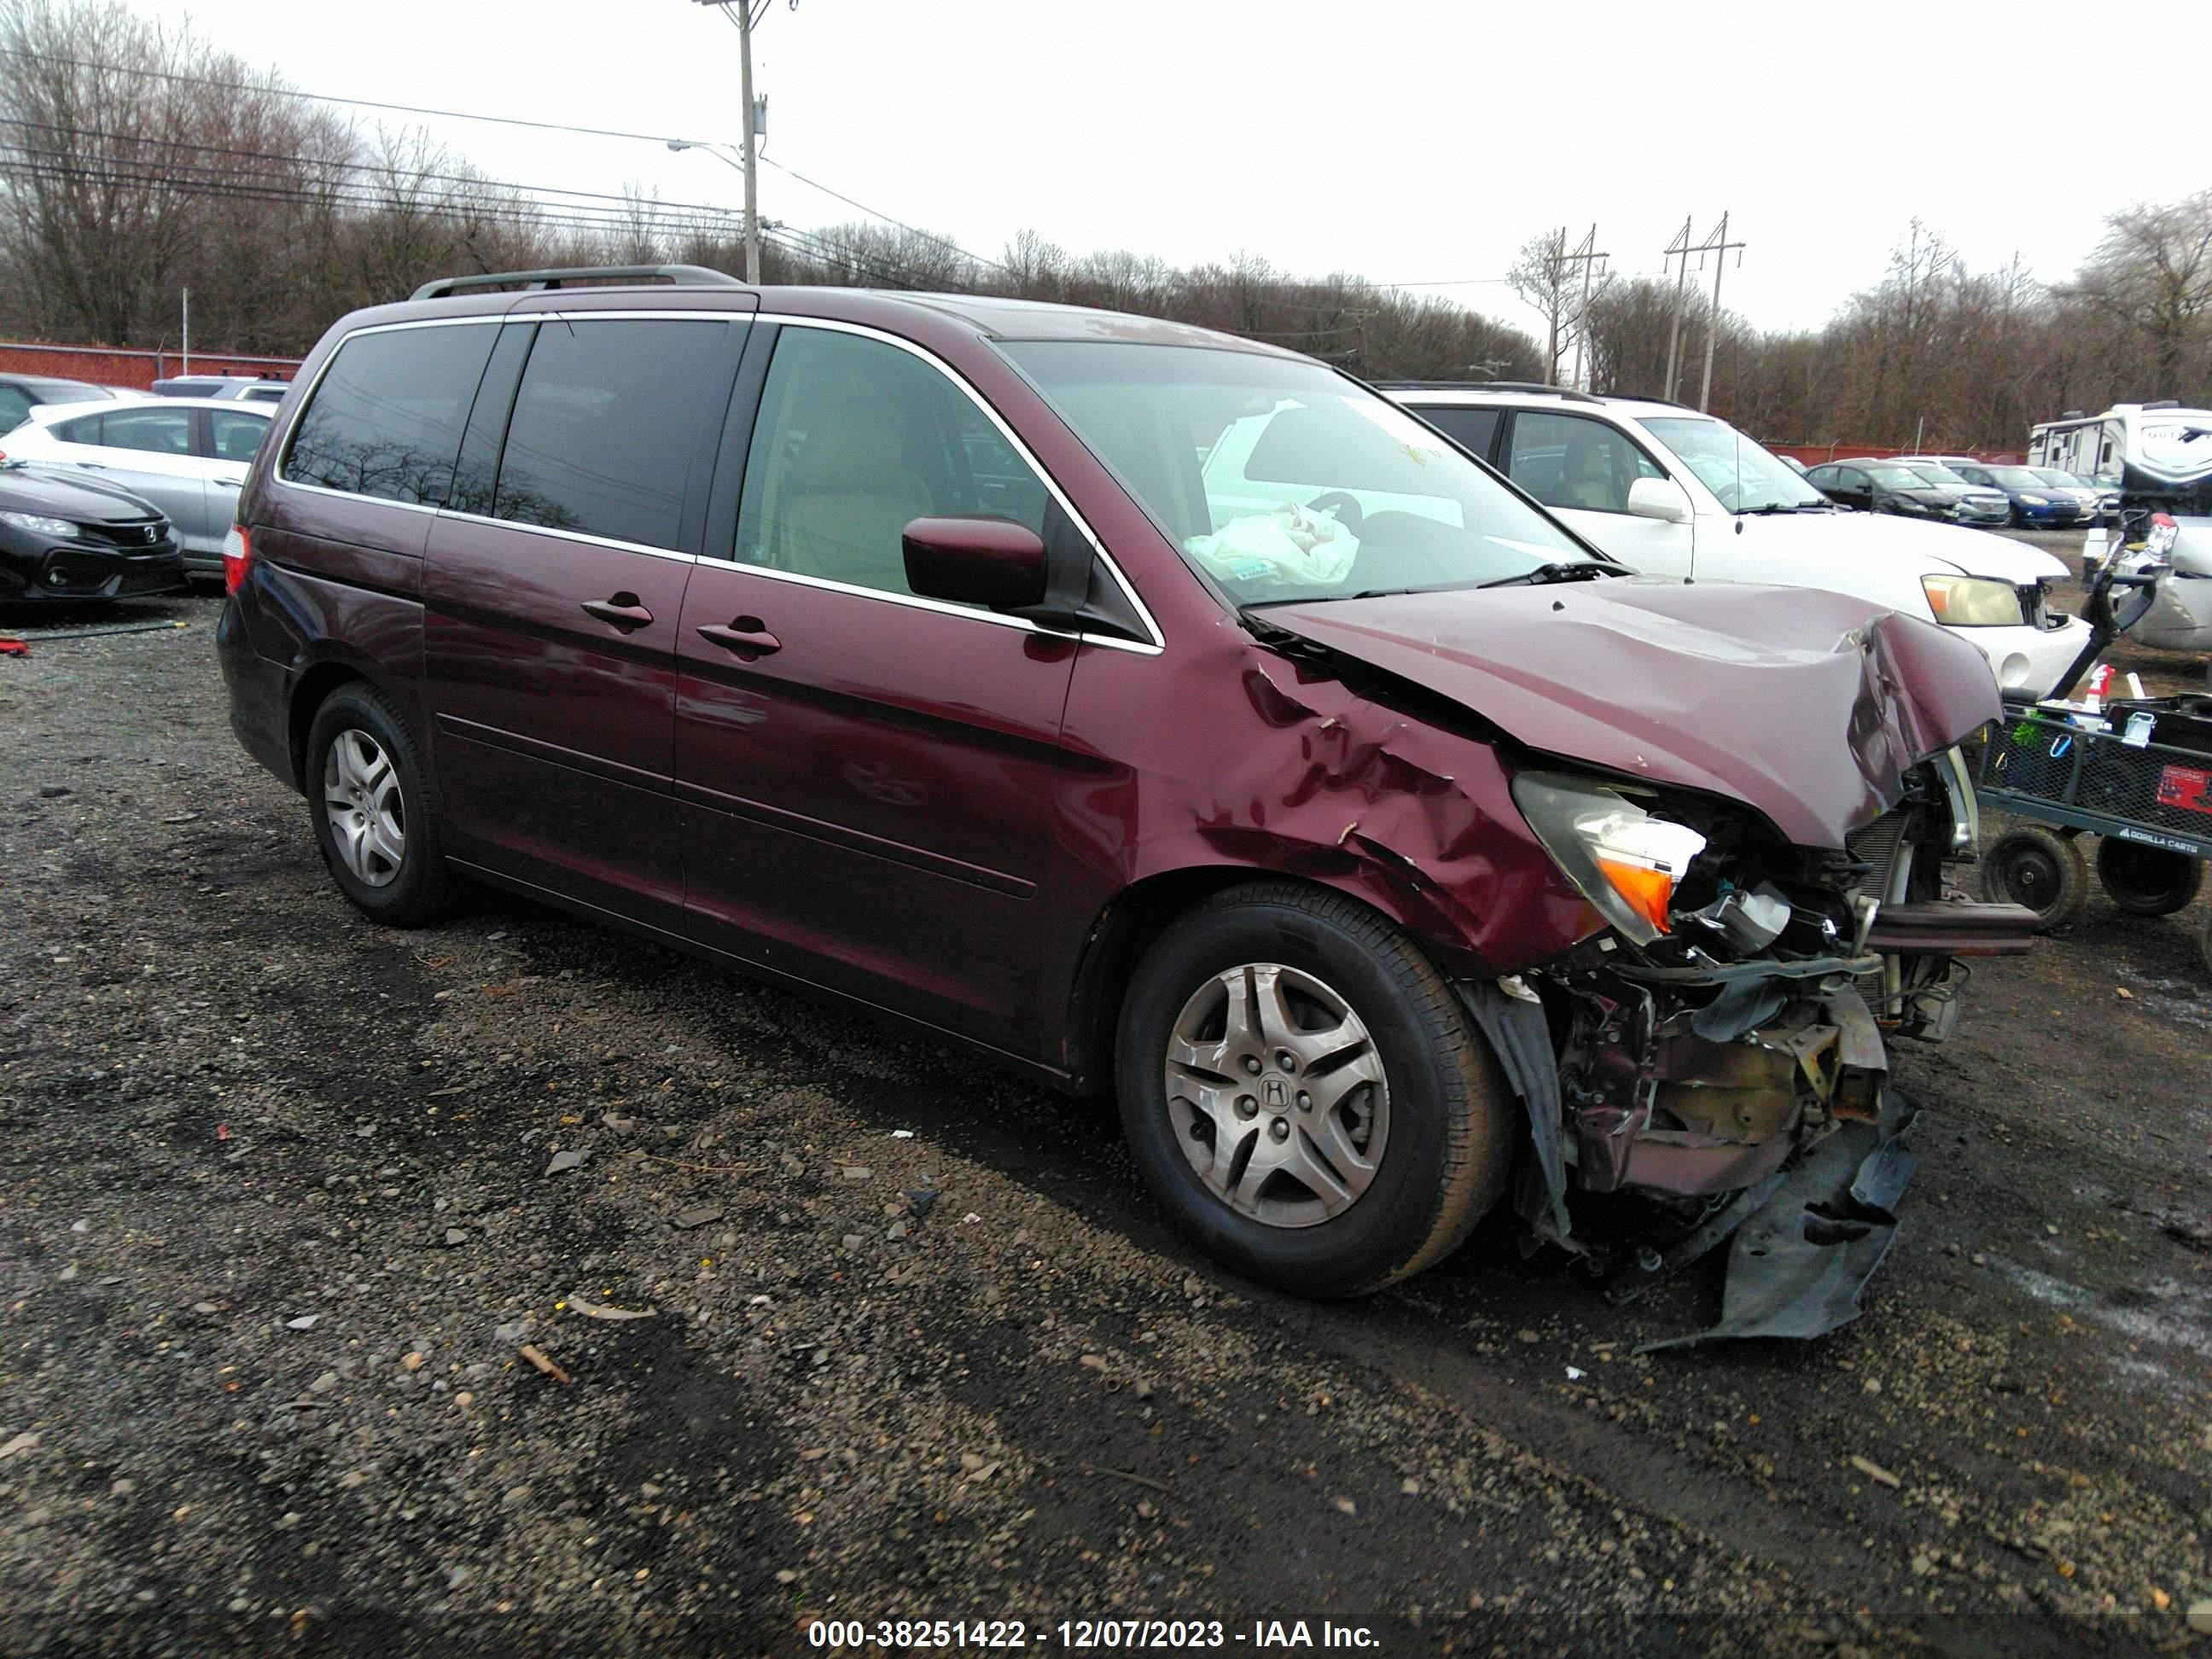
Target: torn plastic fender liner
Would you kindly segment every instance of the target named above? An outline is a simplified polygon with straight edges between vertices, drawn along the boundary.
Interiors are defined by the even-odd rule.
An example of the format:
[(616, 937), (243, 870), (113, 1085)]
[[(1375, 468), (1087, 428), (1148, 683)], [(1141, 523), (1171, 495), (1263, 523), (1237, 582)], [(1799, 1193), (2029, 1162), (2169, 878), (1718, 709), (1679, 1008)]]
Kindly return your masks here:
[(1455, 981), (1454, 988), (1487, 1041), (1527, 1112), (1535, 1167), (1542, 1185), (1516, 1193), (1516, 1211), (1538, 1237), (1565, 1245), (1571, 1232), (1566, 1204), (1567, 1180), (1562, 1138), (1563, 1100), (1551, 1034), (1541, 1003), (1523, 988), (1516, 994), (1492, 981)]

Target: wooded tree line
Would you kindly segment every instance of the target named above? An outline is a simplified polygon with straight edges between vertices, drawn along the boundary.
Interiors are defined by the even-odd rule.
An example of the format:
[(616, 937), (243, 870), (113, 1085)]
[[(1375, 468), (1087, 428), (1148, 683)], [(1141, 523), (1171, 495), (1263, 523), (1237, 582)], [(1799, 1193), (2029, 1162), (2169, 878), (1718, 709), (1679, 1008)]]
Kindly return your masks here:
[[(182, 289), (191, 289), (193, 342), (203, 349), (298, 356), (344, 310), (398, 297), (434, 276), (547, 265), (674, 262), (742, 269), (738, 216), (723, 208), (498, 182), (417, 132), (364, 128), (191, 34), (167, 32), (111, 0), (0, 0), (0, 334), (68, 343), (174, 347)], [(1723, 311), (1716, 343), (1713, 410), (1772, 441), (2016, 446), (2033, 421), (2124, 398), (2212, 396), (2212, 191), (2181, 203), (2113, 214), (2106, 237), (2070, 282), (2046, 286), (2020, 268), (1972, 274), (1937, 234), (1915, 223), (1882, 276), (1817, 332), (1763, 332)], [(763, 276), (771, 282), (999, 293), (1133, 310), (1264, 339), (1327, 359), (1368, 378), (1546, 379), (1561, 373), (1580, 326), (1593, 386), (1633, 394), (1662, 392), (1675, 293), (1650, 278), (1599, 283), (1586, 313), (1534, 238), (1515, 271), (1553, 306), (1545, 342), (1443, 299), (1380, 288), (1352, 274), (1293, 277), (1248, 254), (1189, 268), (1124, 252), (1075, 254), (1026, 232), (991, 258), (919, 228), (860, 223), (767, 227)], [(1694, 400), (1709, 307), (1687, 295), (1677, 397)]]

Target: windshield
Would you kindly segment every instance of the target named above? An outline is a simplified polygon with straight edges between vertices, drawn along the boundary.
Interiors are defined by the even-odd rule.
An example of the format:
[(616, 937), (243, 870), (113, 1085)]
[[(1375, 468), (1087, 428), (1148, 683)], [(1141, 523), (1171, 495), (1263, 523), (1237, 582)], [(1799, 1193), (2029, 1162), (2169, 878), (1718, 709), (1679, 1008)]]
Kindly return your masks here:
[(1929, 488), (1928, 481), (1921, 476), (1917, 470), (1899, 465), (1867, 465), (1863, 468), (1875, 482), (1886, 488), (1907, 490)]
[(1727, 510), (1736, 513), (1805, 507), (1826, 508), (1827, 499), (1768, 451), (1724, 422), (1708, 417), (1644, 417), (1639, 424), (1693, 471)]
[(1395, 405), (1315, 363), (1232, 350), (1104, 341), (1009, 341), (999, 346), (1175, 542), (1240, 606), (1389, 592), (1428, 591), (1516, 580), (1557, 563), (1595, 564), (1568, 533), (1456, 448)]
[(2055, 469), (2027, 469), (2041, 483), (2057, 488), (2073, 489), (2089, 488), (2083, 480), (2067, 471)]
[(2033, 491), (2048, 487), (2033, 471), (2023, 466), (1992, 466), (1986, 469), (1994, 483), (2008, 489)]
[(1965, 478), (1948, 467), (1935, 464), (1914, 464), (1908, 469), (1928, 483), (1945, 488), (1966, 489), (1972, 488)]

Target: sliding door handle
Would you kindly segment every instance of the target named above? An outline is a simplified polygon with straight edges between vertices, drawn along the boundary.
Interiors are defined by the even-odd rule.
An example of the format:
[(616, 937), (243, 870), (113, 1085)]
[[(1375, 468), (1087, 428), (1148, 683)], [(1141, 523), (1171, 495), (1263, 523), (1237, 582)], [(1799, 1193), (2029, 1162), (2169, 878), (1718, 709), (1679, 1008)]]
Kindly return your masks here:
[(634, 593), (622, 592), (612, 595), (608, 600), (583, 602), (580, 607), (585, 612), (624, 632), (647, 626), (653, 621), (653, 615)]

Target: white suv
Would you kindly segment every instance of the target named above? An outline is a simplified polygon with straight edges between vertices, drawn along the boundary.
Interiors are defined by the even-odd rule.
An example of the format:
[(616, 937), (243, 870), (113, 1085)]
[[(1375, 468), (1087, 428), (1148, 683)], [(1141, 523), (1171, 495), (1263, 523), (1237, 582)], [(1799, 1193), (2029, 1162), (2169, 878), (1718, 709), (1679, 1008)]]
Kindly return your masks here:
[(1383, 386), (1381, 390), (1510, 478), (1598, 548), (1644, 574), (1828, 588), (1954, 628), (1982, 649), (2005, 693), (2039, 696), (2049, 691), (2087, 643), (2087, 624), (2050, 609), (2050, 587), (2069, 574), (2054, 556), (1979, 530), (1843, 512), (1771, 454), (1723, 422), (1670, 403), (1494, 383), (1482, 386)]

